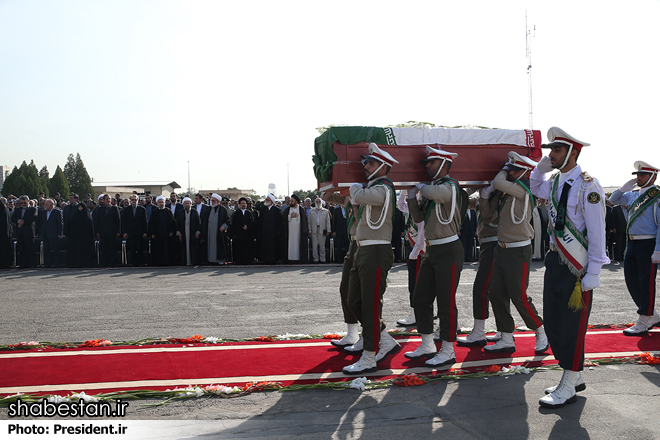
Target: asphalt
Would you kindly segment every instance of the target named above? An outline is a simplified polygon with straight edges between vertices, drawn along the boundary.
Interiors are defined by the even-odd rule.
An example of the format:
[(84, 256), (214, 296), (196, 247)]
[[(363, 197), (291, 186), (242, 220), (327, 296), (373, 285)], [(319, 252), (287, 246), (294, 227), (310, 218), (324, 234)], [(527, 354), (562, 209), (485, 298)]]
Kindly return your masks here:
[[(555, 370), (538, 371), (525, 375), (445, 381), (417, 387), (397, 387), (369, 390), (312, 390), (285, 392), (260, 392), (232, 399), (206, 397), (176, 401), (158, 407), (144, 406), (162, 401), (131, 401), (125, 418), (115, 422), (129, 427), (130, 432), (120, 438), (287, 438), (324, 439), (421, 438), (428, 435), (458, 439), (543, 439), (547, 438), (660, 439), (660, 367), (647, 365), (613, 364), (584, 369), (587, 389), (579, 394), (576, 403), (552, 411), (537, 405), (545, 387), (557, 384), (562, 372)], [(4, 307), (0, 324), (0, 344), (28, 341), (79, 341), (102, 338), (117, 341), (135, 340), (147, 337), (185, 337), (197, 334), (226, 338), (249, 338), (262, 335), (319, 334), (344, 330), (337, 291), (342, 269), (336, 265), (303, 266), (191, 268), (123, 268), (100, 270), (13, 270), (0, 272), (0, 300)], [(603, 267), (601, 288), (595, 292), (590, 324), (632, 323), (636, 318), (634, 305), (626, 290), (622, 267), (616, 263)], [(409, 312), (406, 265), (395, 265), (389, 275), (383, 315), (390, 329)], [(463, 267), (457, 299), (460, 326), (471, 327), (471, 288), (477, 265), (468, 263)], [(542, 315), (543, 263), (532, 262), (529, 293)], [(0, 409), (0, 421), (15, 423), (4, 409)], [(492, 316), (485, 327), (495, 328)], [(514, 311), (517, 326), (524, 324)], [(646, 337), (660, 338), (659, 330)], [(41, 423), (56, 423), (52, 420), (36, 419)]]

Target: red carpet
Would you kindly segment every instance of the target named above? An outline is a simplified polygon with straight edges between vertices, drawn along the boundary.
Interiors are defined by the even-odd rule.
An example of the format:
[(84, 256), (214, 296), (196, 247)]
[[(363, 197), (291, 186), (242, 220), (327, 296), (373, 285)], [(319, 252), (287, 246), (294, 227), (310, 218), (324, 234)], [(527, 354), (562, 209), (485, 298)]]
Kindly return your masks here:
[[(328, 339), (272, 342), (244, 342), (217, 344), (167, 345), (28, 350), (0, 353), (0, 395), (25, 394), (65, 394), (84, 391), (88, 394), (122, 390), (162, 390), (191, 385), (221, 384), (243, 386), (246, 382), (265, 381), (277, 381), (284, 385), (346, 380), (354, 379), (341, 373), (343, 367), (357, 360), (358, 356), (348, 355), (330, 345)], [(456, 348), (457, 363), (450, 367), (475, 370), (495, 365), (527, 364), (532, 367), (557, 363), (551, 353), (539, 356), (534, 355), (534, 332), (516, 333), (517, 352), (486, 354), (479, 348)], [(586, 346), (587, 358), (628, 357), (645, 352), (660, 353), (660, 330), (654, 330), (646, 337), (625, 337), (620, 330), (590, 330), (587, 335)], [(424, 360), (410, 361), (402, 353), (416, 349), (420, 341), (420, 337), (398, 338), (403, 349), (379, 365), (379, 371), (366, 376), (380, 379), (413, 373), (430, 373), (434, 370), (424, 366)]]

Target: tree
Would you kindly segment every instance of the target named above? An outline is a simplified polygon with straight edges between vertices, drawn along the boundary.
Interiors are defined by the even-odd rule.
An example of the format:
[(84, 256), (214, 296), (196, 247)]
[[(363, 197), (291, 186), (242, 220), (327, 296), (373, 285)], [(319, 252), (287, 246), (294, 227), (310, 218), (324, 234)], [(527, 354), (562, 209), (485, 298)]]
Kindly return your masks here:
[(27, 195), (32, 199), (36, 199), (39, 195), (40, 192), (44, 191), (44, 187), (40, 178), (34, 162), (29, 165), (24, 161), (18, 169), (15, 166), (3, 187), (2, 194), (7, 195), (12, 194), (16, 196)]
[(299, 189), (301, 190), (294, 190), (293, 193), (297, 195), (301, 198), (302, 202), (304, 199), (308, 197), (312, 199), (312, 203), (316, 196), (320, 196), (321, 192), (317, 190), (305, 190)]
[(53, 176), (49, 182), (49, 190), (50, 194), (54, 195), (58, 192), (60, 193), (62, 200), (67, 200), (69, 197), (70, 189), (65, 176), (62, 170), (58, 164), (56, 171)]
[(82, 197), (89, 193), (94, 197), (94, 191), (92, 187), (92, 181), (86, 169), (79, 153), (78, 152), (75, 158), (72, 153), (67, 157), (67, 162), (64, 167), (63, 173), (68, 183), (70, 191), (78, 194)]
[(49, 180), (50, 182), (49, 172), (46, 165), (45, 164), (39, 172), (39, 176), (42, 182), (42, 186), (44, 187), (44, 191), (46, 196), (49, 196), (50, 192), (49, 191)]

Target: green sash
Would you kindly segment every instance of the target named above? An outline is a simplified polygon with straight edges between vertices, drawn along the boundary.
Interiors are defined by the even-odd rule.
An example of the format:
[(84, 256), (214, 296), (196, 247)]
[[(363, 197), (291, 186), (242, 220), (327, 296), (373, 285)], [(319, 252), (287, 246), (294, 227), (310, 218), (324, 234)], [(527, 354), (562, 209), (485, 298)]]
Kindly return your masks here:
[(653, 186), (642, 195), (638, 197), (629, 207), (629, 219), (627, 225), (626, 233), (628, 236), (628, 231), (633, 222), (649, 207), (653, 205), (660, 197), (660, 190), (657, 186)]

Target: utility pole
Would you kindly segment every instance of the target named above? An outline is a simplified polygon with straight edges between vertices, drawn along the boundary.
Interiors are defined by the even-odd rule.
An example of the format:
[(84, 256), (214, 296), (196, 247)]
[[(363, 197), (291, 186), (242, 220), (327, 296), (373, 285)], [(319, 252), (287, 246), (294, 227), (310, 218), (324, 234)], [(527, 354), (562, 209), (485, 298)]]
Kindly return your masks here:
[(189, 194), (191, 189), (190, 180), (190, 161), (188, 161), (188, 192)]
[(528, 102), (529, 124), (529, 130), (533, 130), (533, 118), (532, 95), (532, 43), (532, 39), (535, 35), (535, 24), (533, 27), (533, 31), (529, 31), (527, 23), (527, 11), (526, 14), (526, 48), (527, 66), (528, 88)]

